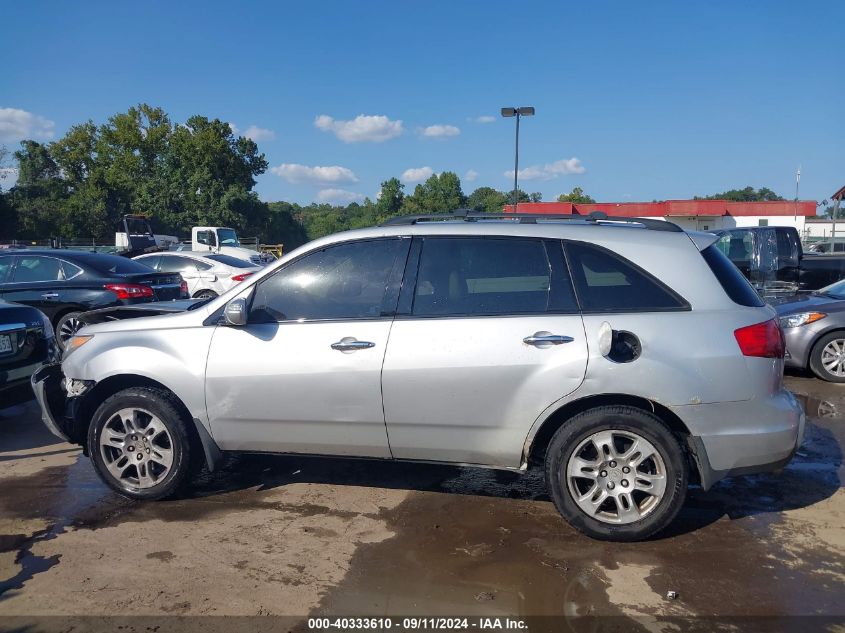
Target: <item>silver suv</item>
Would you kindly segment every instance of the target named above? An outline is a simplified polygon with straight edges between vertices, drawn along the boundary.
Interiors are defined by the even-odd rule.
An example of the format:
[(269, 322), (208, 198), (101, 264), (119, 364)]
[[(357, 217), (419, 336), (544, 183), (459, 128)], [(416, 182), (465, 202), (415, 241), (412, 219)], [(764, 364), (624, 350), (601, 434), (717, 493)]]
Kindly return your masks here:
[(715, 234), (686, 233), (670, 222), (588, 216), (499, 218), (457, 213), (398, 218), (378, 227), (332, 235), (305, 245), (216, 299), (184, 313), (100, 324), (82, 329), (70, 343), (62, 365), (44, 368), (32, 380), (48, 426), (58, 436), (83, 445), (103, 480), (116, 491), (136, 499), (158, 499), (174, 493), (201, 465), (213, 469), (225, 451), (316, 454), (449, 463), (525, 471), (532, 464), (544, 464), (549, 493), (559, 511), (577, 529), (599, 539), (642, 540), (669, 525), (682, 506), (689, 482), (708, 488), (726, 476), (779, 469), (790, 460), (803, 436), (804, 413), (782, 382), (784, 342), (773, 308), (765, 306), (730, 261), (714, 246)]

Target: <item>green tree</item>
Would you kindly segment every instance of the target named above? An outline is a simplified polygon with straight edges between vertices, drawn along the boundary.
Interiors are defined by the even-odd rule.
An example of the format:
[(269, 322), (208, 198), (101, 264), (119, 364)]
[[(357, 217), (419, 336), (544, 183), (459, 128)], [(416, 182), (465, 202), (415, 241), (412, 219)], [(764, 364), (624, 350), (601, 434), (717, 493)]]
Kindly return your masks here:
[(468, 208), (478, 212), (491, 213), (502, 213), (504, 205), (508, 203), (505, 193), (499, 191), (493, 188), (484, 186), (477, 188), (468, 196), (466, 204)]
[(719, 193), (707, 196), (695, 196), (694, 199), (728, 200), (730, 201), (745, 202), (768, 201), (782, 201), (786, 199), (769, 189), (765, 187), (755, 190), (752, 186), (748, 186), (743, 189), (734, 189)]
[(446, 172), (439, 174), (434, 174), (423, 183), (416, 186), (413, 195), (405, 197), (402, 212), (406, 214), (423, 214), (446, 213), (464, 207), (466, 203), (466, 198), (462, 191), (459, 177), (453, 172)]
[(376, 209), (380, 217), (387, 218), (396, 215), (400, 212), (405, 196), (403, 192), (404, 184), (398, 179), (393, 177), (381, 183), (380, 195), (376, 203)]
[(569, 194), (560, 194), (558, 198), (558, 202), (585, 203), (594, 203), (597, 201), (585, 193), (580, 187), (574, 187)]

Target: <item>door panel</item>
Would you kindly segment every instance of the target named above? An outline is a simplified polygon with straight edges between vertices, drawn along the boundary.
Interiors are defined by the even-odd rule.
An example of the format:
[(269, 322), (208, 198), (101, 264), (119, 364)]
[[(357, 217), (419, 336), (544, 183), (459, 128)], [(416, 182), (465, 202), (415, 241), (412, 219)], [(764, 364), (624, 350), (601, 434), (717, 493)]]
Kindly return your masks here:
[(219, 326), (213, 337), (207, 365), (206, 398), (212, 431), (222, 449), (390, 457), (381, 396), (381, 370), (410, 240), (393, 238), (342, 243), (307, 253), (259, 282), (252, 291), (248, 325), (241, 327)]
[[(381, 399), (380, 375), (390, 326), (390, 320), (351, 323), (258, 323), (239, 328), (219, 326), (212, 339), (207, 368), (206, 396), (213, 435), (222, 449), (390, 457)], [(371, 348), (339, 352), (330, 346), (347, 337), (374, 343)]]
[[(384, 407), (392, 453), (397, 458), (473, 463), (519, 468), (523, 444), (533, 423), (550, 404), (576, 390), (583, 380), (586, 367), (587, 349), (581, 315), (536, 316), (441, 319), (397, 319), (394, 323), (384, 364), (383, 379)], [(525, 344), (523, 340), (539, 331), (571, 337), (572, 342), (540, 347)]]
[[(383, 397), (392, 453), (399, 458), (475, 463), (516, 468), (520, 465), (523, 444), (533, 423), (548, 406), (577, 389), (584, 378), (587, 354), (583, 325), (566, 267), (560, 242), (527, 238), (479, 237), (428, 237), (415, 240), (384, 363)], [(557, 337), (552, 343), (542, 338), (549, 335)]]

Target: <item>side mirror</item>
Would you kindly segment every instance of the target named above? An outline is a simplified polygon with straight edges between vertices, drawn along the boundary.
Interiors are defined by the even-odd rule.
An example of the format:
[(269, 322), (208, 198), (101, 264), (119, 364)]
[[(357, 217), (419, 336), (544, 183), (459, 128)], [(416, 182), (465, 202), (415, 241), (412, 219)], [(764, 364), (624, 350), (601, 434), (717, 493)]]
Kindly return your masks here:
[(224, 317), (227, 324), (234, 326), (243, 326), (247, 324), (247, 306), (246, 299), (242, 298), (236, 298), (227, 303), (224, 309)]

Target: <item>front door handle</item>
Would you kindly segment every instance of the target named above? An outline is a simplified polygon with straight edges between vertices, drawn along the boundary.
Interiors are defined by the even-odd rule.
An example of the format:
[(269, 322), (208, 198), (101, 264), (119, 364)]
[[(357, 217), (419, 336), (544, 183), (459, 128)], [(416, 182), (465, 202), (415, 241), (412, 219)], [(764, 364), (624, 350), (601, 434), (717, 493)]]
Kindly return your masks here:
[(343, 352), (353, 352), (358, 350), (371, 348), (375, 346), (375, 343), (367, 341), (360, 341), (352, 337), (345, 337), (337, 342), (330, 345), (332, 349)]
[(54, 298), (58, 298), (60, 294), (56, 293), (46, 293), (41, 295), (44, 298), (49, 298), (47, 299)]
[(522, 340), (526, 344), (541, 347), (547, 347), (553, 345), (558, 345), (571, 342), (574, 340), (572, 337), (552, 334), (548, 332), (542, 331), (526, 337)]

